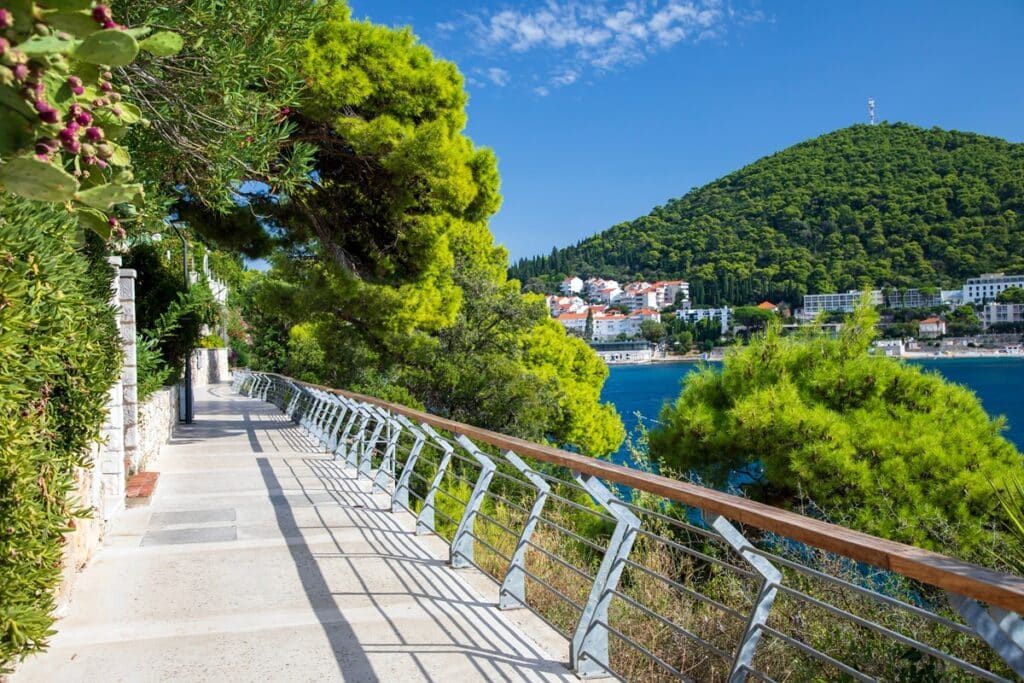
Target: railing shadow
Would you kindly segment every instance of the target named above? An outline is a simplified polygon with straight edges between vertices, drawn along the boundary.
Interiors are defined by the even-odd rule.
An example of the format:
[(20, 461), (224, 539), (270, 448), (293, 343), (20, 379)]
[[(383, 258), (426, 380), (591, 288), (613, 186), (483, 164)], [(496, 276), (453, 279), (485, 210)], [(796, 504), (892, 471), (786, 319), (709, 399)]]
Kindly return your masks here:
[[(368, 482), (358, 480), (355, 472), (329, 457), (304, 457), (276, 461), (299, 486), (293, 493), (311, 505), (312, 522), (299, 526), (290, 497), (286, 496), (274, 464), (267, 458), (257, 458), (267, 489), (282, 492), (271, 496), (281, 533), (290, 538), (289, 548), (308, 597), (320, 604), (325, 591), (333, 597), (330, 605), (316, 613), (335, 652), (343, 677), (355, 680), (377, 680), (367, 656), (371, 653), (410, 657), (425, 680), (439, 680), (445, 676), (431, 675), (428, 658), (444, 654), (462, 655), (484, 680), (575, 680), (562, 662), (554, 660), (533, 641), (496, 614), (496, 603), (478, 597), (443, 560), (433, 556), (415, 536), (410, 525), (391, 512), (389, 497), (367, 492)], [(337, 603), (368, 605), (389, 637), (361, 641)], [(332, 586), (320, 563), (345, 562), (345, 574), (356, 578), (352, 586)], [(399, 624), (394, 618), (396, 601), (413, 600), (417, 614), (426, 617), (431, 626), (424, 630), (422, 619)], [(327, 533), (334, 550), (316, 553), (302, 539), (304, 534)], [(397, 611), (409, 619), (410, 606)], [(359, 541), (354, 541), (350, 530), (356, 530)], [(367, 576), (366, 567), (373, 567), (373, 576)]]

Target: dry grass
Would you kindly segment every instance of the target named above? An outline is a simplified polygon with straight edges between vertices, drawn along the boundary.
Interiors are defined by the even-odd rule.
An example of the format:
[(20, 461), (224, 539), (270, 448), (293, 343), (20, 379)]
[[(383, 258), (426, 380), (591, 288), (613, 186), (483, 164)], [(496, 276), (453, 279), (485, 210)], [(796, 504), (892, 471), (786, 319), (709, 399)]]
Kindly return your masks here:
[[(630, 565), (623, 571), (618, 590), (629, 599), (616, 596), (610, 606), (608, 624), (676, 670), (698, 681), (725, 681), (761, 584), (744, 560), (723, 543), (652, 515), (644, 515), (642, 528), (657, 537), (639, 535), (628, 559), (646, 570)], [(767, 625), (880, 681), (955, 681), (975, 678), (892, 638), (798, 597), (779, 592)], [(855, 590), (776, 564), (784, 575), (783, 584), (817, 600), (1010, 678), (1006, 666), (978, 639), (869, 598)], [(577, 506), (550, 498), (531, 542), (592, 577), (604, 554), (554, 526), (560, 526), (605, 547), (613, 527), (585, 496), (566, 484), (557, 490)], [(529, 487), (496, 477), (490, 490), (507, 501), (488, 495), (481, 511), (497, 523), (479, 516), (474, 526), (476, 565), (500, 584), (509, 566), (506, 557), (512, 556), (536, 493)], [(775, 538), (757, 539), (752, 530), (744, 530), (748, 538), (790, 560), (952, 618), (953, 613), (943, 597), (891, 574), (875, 573), (844, 558)], [(581, 613), (565, 599), (584, 605), (593, 583), (533, 547), (526, 553), (527, 579), (527, 603), (563, 635), (571, 637)], [(754, 662), (755, 668), (777, 681), (851, 681), (849, 675), (768, 634), (762, 636)], [(477, 473), (473, 467), (454, 460), (436, 498), (438, 534), (451, 541)], [(626, 680), (676, 680), (673, 673), (642, 651), (613, 634), (609, 636), (611, 669)], [(413, 492), (422, 496), (436, 471), (437, 453), (425, 450), (412, 483)], [(669, 625), (631, 604), (632, 600), (661, 616)], [(414, 509), (419, 509), (420, 499), (413, 494)]]

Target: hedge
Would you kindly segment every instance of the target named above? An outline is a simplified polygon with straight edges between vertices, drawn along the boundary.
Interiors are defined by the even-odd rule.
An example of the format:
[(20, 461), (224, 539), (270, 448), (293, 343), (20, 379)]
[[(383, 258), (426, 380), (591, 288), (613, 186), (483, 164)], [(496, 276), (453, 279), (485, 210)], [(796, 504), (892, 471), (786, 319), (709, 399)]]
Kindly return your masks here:
[(107, 394), (120, 369), (120, 353), (109, 295), (110, 267), (103, 261), (101, 244), (83, 248), (74, 223), (63, 208), (20, 201), (0, 196), (0, 675), (26, 655), (44, 647), (52, 626), (53, 592), (61, 578), (64, 534), (70, 530), (74, 518), (90, 514), (73, 500), (75, 467), (88, 467), (88, 454), (104, 420)]

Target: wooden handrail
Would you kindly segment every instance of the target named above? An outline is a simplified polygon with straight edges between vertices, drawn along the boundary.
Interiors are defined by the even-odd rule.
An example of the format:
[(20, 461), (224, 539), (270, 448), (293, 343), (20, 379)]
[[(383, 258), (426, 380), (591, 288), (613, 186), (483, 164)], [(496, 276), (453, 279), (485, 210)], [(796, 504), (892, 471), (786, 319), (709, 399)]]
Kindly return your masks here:
[(623, 466), (469, 425), (372, 397), (304, 382), (274, 373), (260, 373), (381, 407), (414, 420), (543, 462), (553, 464), (677, 501), (766, 531), (773, 532), (804, 543), (968, 597), (1024, 615), (1024, 578), (1002, 572), (927, 550), (885, 539), (708, 488)]

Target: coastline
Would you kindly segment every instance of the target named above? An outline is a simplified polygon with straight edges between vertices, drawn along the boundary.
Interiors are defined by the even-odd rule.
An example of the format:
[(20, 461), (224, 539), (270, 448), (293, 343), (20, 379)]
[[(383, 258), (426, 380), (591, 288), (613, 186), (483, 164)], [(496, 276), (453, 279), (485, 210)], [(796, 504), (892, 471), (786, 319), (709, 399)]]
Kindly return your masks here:
[[(947, 349), (932, 351), (906, 351), (901, 355), (889, 357), (903, 360), (968, 359), (991, 359), (1024, 360), (1024, 354), (1003, 352), (999, 350), (979, 349)], [(696, 355), (690, 355), (680, 356), (674, 355), (642, 361), (604, 361), (607, 366), (635, 366), (685, 364), (696, 364), (702, 362), (719, 362), (723, 361), (723, 354), (713, 354), (706, 358)]]
[(702, 362), (721, 362), (723, 358), (721, 354), (715, 354), (707, 358), (703, 358), (699, 355), (675, 356), (677, 355), (663, 357), (642, 361), (604, 361), (607, 366), (639, 366), (656, 365), (679, 364), (694, 364)]
[(902, 355), (893, 357), (908, 360), (939, 359), (965, 359), (974, 358), (997, 359), (1011, 359), (1024, 360), (1024, 354), (1002, 352), (997, 350), (975, 349), (968, 350), (942, 350), (926, 352), (922, 351), (905, 351)]

